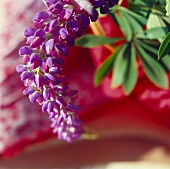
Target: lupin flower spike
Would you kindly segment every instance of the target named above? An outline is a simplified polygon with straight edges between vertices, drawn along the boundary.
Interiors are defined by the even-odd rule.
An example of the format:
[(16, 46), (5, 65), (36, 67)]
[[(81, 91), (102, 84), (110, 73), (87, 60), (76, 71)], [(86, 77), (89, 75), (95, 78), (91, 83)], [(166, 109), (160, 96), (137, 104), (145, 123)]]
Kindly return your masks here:
[(64, 64), (63, 56), (68, 56), (68, 46), (74, 46), (75, 40), (78, 37), (82, 36), (82, 30), (88, 28), (90, 21), (95, 22), (98, 18), (98, 13), (96, 8), (100, 8), (100, 13), (104, 14), (108, 12), (109, 8), (117, 4), (119, 0), (89, 0), (91, 1), (83, 0), (44, 0), (47, 7), (47, 10), (36, 13), (33, 18), (35, 28), (29, 28), (25, 30), (24, 34), (27, 40), (26, 43), (28, 45), (22, 47), (19, 51), (19, 55), (22, 56), (22, 60), (23, 64), (18, 65), (16, 68), (17, 72), (21, 73), (21, 79), (27, 88), (23, 92), (24, 95), (29, 95), (30, 103), (38, 102), (42, 107), (42, 112), (47, 112), (52, 123), (53, 132), (57, 134), (59, 139), (66, 140), (67, 142), (71, 142), (75, 140), (79, 140), (84, 132), (82, 123), (78, 116), (78, 112), (80, 111), (80, 107), (75, 105), (74, 101), (77, 97), (77, 91), (68, 89), (68, 83), (62, 73), (62, 68)]

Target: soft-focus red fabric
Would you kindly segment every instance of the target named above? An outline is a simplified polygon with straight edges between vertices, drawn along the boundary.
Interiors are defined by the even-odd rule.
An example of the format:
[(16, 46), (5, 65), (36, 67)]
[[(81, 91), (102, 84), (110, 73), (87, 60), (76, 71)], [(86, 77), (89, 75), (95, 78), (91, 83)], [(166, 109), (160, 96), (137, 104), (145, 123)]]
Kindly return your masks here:
[[(1, 108), (0, 113), (0, 155), (5, 156), (10, 156), (18, 152), (23, 148), (29, 145), (55, 136), (51, 134), (50, 123), (47, 115), (42, 113), (39, 105), (30, 103), (27, 96), (23, 96), (22, 92), (24, 88), (19, 76), (15, 71), (15, 68), (17, 64), (21, 63), (21, 57), (18, 56), (18, 50), (21, 45), (24, 45), (25, 41), (23, 35), (23, 30), (32, 25), (32, 17), (38, 10), (44, 8), (42, 1), (36, 1), (32, 0), (26, 1), (14, 0), (16, 1), (5, 0), (1, 0), (0, 4), (2, 9), (3, 9), (0, 18), (3, 22), (0, 28), (1, 58), (1, 65), (0, 70), (1, 74), (0, 79)], [(80, 115), (83, 121), (88, 124), (88, 123), (107, 116), (111, 116), (109, 124), (116, 120), (114, 118), (119, 116), (117, 123), (123, 124), (124, 122), (147, 121), (155, 123), (167, 129), (170, 124), (170, 100), (170, 90), (162, 90), (150, 83), (143, 73), (142, 73), (135, 89), (129, 97), (124, 96), (121, 88), (114, 90), (110, 90), (110, 76), (106, 77), (100, 87), (96, 88), (93, 85), (93, 75), (96, 67), (109, 55), (109, 51), (103, 47), (101, 47), (90, 50), (75, 47), (70, 49), (70, 55), (65, 58), (66, 63), (64, 68), (64, 72), (70, 83), (70, 88), (75, 89), (79, 91), (79, 97), (76, 103), (82, 106), (82, 111)], [(116, 25), (108, 17), (102, 20), (101, 21), (104, 29), (109, 36), (117, 37), (122, 34)]]

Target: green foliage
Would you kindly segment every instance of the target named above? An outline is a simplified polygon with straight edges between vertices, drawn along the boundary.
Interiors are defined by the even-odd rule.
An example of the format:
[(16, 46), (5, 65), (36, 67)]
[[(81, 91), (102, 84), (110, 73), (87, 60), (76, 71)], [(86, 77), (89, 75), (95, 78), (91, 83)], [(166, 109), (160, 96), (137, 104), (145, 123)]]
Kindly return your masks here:
[(170, 1), (168, 0), (166, 0), (166, 8), (165, 6), (166, 11), (166, 15), (169, 16), (170, 16)]
[(125, 54), (129, 49), (129, 44), (125, 43), (124, 46), (123, 44), (121, 49), (117, 54), (115, 58), (115, 60), (113, 64), (113, 74), (111, 82), (111, 86), (112, 88), (116, 88), (120, 86), (123, 83), (127, 67), (128, 63), (128, 57), (125, 56)]
[(126, 71), (123, 82), (123, 88), (126, 95), (129, 95), (133, 90), (137, 82), (138, 77), (138, 73), (136, 63), (136, 55), (134, 46), (131, 43), (129, 50), (128, 50), (126, 54), (125, 52), (125, 57), (129, 57), (127, 66)]
[[(170, 52), (170, 32), (169, 32), (164, 39), (161, 44), (158, 52), (158, 59), (161, 59)], [(166, 8), (165, 6), (166, 11), (166, 15), (169, 16), (170, 16), (170, 1), (168, 0), (166, 0)], [(164, 21), (168, 23), (169, 25), (170, 23), (170, 18), (164, 17), (163, 16)]]
[(149, 29), (143, 32), (145, 33), (143, 34), (138, 35), (138, 38), (147, 39), (153, 40), (160, 39), (164, 38), (168, 32), (168, 28), (166, 27), (156, 27)]
[(81, 37), (76, 40), (76, 46), (80, 46), (86, 48), (96, 47), (104, 44), (112, 44), (124, 38), (110, 38), (103, 36), (96, 36), (91, 34), (87, 34)]
[(145, 23), (146, 24), (147, 19), (144, 17), (133, 12), (123, 7), (117, 6), (110, 10), (109, 14), (113, 19), (120, 27), (125, 36), (127, 41), (131, 41), (135, 35), (136, 36), (138, 34), (142, 34), (142, 36), (144, 32), (142, 27)]
[[(129, 0), (129, 10), (121, 6), (114, 6), (109, 12), (109, 14), (112, 18), (119, 26), (123, 33), (125, 38), (125, 43), (117, 47), (116, 52), (112, 53), (96, 70), (94, 76), (94, 83), (97, 87), (109, 73), (112, 73), (111, 82), (111, 88), (121, 87), (126, 95), (129, 95), (133, 90), (138, 80), (137, 59), (141, 62), (145, 73), (149, 80), (157, 86), (164, 89), (168, 89), (168, 80), (166, 72), (170, 70), (170, 55), (167, 53), (170, 52), (170, 32), (166, 37), (166, 35), (170, 30), (169, 23), (170, 25), (170, 18), (165, 15), (165, 0)], [(105, 44), (113, 44), (122, 38), (110, 38), (99, 36), (90, 35), (86, 35), (76, 41), (76, 45), (89, 48)], [(162, 60), (158, 61), (157, 58)], [(160, 42), (162, 43), (160, 47)]]
[(166, 54), (170, 52), (170, 31), (164, 39), (161, 45), (160, 46), (158, 53), (158, 59), (159, 59), (163, 58)]
[(109, 56), (95, 72), (94, 78), (94, 82), (95, 86), (98, 86), (105, 76), (109, 74), (108, 73), (112, 70), (112, 66), (115, 58), (118, 53), (120, 52), (121, 48), (118, 48), (116, 52)]
[(166, 73), (166, 72), (162, 66), (154, 59), (151, 57), (150, 56), (146, 51), (141, 45), (137, 44), (136, 47), (137, 47), (137, 51), (138, 55), (140, 58), (142, 62), (142, 65), (148, 78), (156, 85), (161, 88), (167, 89), (168, 87), (168, 79)]

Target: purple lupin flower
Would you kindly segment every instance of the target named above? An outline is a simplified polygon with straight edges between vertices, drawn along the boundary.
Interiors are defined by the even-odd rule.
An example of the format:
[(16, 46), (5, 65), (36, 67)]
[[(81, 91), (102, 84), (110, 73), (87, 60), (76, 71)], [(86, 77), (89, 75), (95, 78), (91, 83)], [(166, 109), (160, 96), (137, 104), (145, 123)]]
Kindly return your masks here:
[(74, 102), (77, 97), (77, 91), (69, 89), (68, 83), (63, 75), (62, 70), (64, 63), (63, 56), (68, 56), (68, 46), (74, 46), (76, 37), (80, 37), (82, 34), (82, 30), (88, 28), (90, 21), (95, 22), (98, 18), (98, 13), (96, 9), (99, 7), (102, 14), (108, 13), (109, 7), (116, 5), (119, 0), (93, 0), (89, 1), (83, 0), (79, 0), (75, 1), (71, 0), (44, 0), (48, 8), (47, 10), (38, 12), (34, 15), (33, 20), (35, 28), (29, 28), (24, 31), (24, 35), (26, 38), (26, 42), (27, 46), (23, 46), (19, 51), (19, 54), (22, 58), (23, 64), (18, 65), (16, 68), (17, 72), (21, 73), (21, 79), (27, 88), (23, 92), (24, 95), (29, 95), (30, 103), (38, 102), (42, 107), (42, 112), (47, 112), (51, 121), (54, 134), (57, 133), (59, 139), (66, 140), (67, 142), (71, 142), (75, 140), (79, 140), (84, 132), (83, 125), (77, 113), (81, 110), (79, 106), (75, 105)]

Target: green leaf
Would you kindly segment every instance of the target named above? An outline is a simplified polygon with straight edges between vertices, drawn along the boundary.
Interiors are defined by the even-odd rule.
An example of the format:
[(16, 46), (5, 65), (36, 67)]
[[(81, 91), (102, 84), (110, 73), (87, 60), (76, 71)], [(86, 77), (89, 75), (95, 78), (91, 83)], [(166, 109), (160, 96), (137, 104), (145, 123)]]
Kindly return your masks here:
[(132, 2), (136, 4), (141, 4), (139, 5), (147, 6), (151, 7), (155, 4), (156, 0), (130, 0), (130, 2)]
[(140, 58), (142, 62), (143, 67), (148, 78), (157, 86), (161, 88), (167, 89), (168, 87), (168, 79), (165, 71), (163, 67), (154, 59), (138, 44), (136, 44), (138, 55)]
[[(147, 51), (148, 51), (151, 56), (156, 59), (157, 57), (159, 45), (157, 44), (153, 44), (153, 42), (151, 43), (144, 42), (140, 40), (137, 40), (137, 43), (141, 44), (139, 45), (141, 46)], [(167, 55), (167, 56), (160, 60), (159, 59), (159, 63), (161, 63), (166, 71), (170, 71), (170, 55)]]
[(169, 24), (170, 24), (170, 17), (164, 16), (162, 16), (162, 19)]
[(127, 13), (122, 13), (121, 11), (122, 14), (126, 19), (132, 30), (133, 34), (143, 34), (144, 32), (142, 27), (140, 23), (131, 16), (126, 14)]
[(148, 5), (144, 4), (138, 4), (141, 2), (144, 2), (140, 0), (141, 1), (138, 3), (134, 3), (130, 1), (129, 2), (129, 3), (128, 7), (129, 5), (129, 10), (130, 10), (138, 14), (147, 18), (149, 13), (150, 13), (150, 7)]
[(159, 59), (163, 58), (166, 54), (170, 52), (170, 31), (164, 39), (160, 46), (158, 53), (158, 59)]
[(160, 14), (156, 13), (158, 11), (155, 10), (154, 12), (154, 9), (152, 14), (151, 12), (147, 21), (146, 27), (148, 28), (146, 29), (149, 29), (157, 27), (166, 27), (166, 25), (162, 19), (159, 15)]
[(169, 16), (170, 16), (170, 1), (168, 0), (166, 0), (166, 8), (165, 6), (166, 11), (166, 15)]
[(129, 57), (128, 64), (126, 70), (125, 76), (123, 82), (123, 88), (125, 92), (126, 95), (129, 95), (133, 90), (137, 82), (138, 77), (138, 73), (136, 63), (136, 55), (135, 51), (134, 46), (130, 45), (132, 46), (128, 49), (131, 49), (129, 50), (125, 53), (125, 57)]
[(90, 48), (99, 46), (105, 44), (111, 44), (116, 42), (124, 38), (110, 38), (103, 36), (97, 36), (90, 34), (86, 34), (88, 35), (85, 35), (81, 37), (76, 40), (76, 46), (80, 46), (86, 48)]
[(144, 16), (139, 15), (128, 9), (124, 7), (120, 6), (118, 6), (118, 10), (124, 12), (124, 14), (131, 16), (133, 18), (139, 22), (140, 24), (145, 25), (147, 20)]
[(128, 57), (125, 57), (125, 53), (129, 47), (128, 43), (127, 43), (123, 44), (123, 45), (121, 49), (116, 55), (115, 60), (113, 64), (113, 70), (111, 82), (111, 88), (113, 88), (113, 89), (118, 87), (122, 84), (124, 80), (125, 74), (127, 67), (128, 61)]
[(130, 25), (129, 24), (127, 20), (124, 16), (125, 15), (122, 15), (123, 12), (119, 10), (118, 11), (119, 7), (117, 6), (115, 6), (110, 12), (109, 14), (116, 23), (117, 23), (124, 34), (126, 38), (127, 41), (130, 41), (132, 38), (133, 32)]
[(99, 85), (103, 78), (107, 75), (108, 75), (108, 73), (112, 70), (112, 66), (115, 58), (117, 55), (122, 49), (120, 46), (116, 51), (116, 52), (110, 55), (102, 64), (102, 65), (99, 66), (95, 72), (94, 77), (94, 85), (97, 86)]
[(133, 36), (133, 32), (131, 27), (128, 22), (126, 18), (122, 13), (123, 12), (119, 12), (119, 17), (117, 13), (115, 15), (116, 18), (118, 23), (119, 23), (120, 27), (124, 34), (127, 40), (127, 41), (131, 41), (131, 40)]
[(144, 32), (146, 34), (139, 34), (137, 37), (139, 38), (150, 39), (150, 40), (164, 38), (168, 32), (168, 28), (164, 27), (155, 27), (150, 29), (149, 29)]
[(144, 43), (143, 41), (139, 40), (136, 39), (136, 42), (142, 47), (146, 50), (150, 52), (152, 55), (153, 57), (153, 55), (156, 56), (157, 56), (158, 50), (158, 45), (153, 44), (152, 40), (151, 43), (147, 43), (147, 42)]
[(161, 59), (161, 61), (165, 67), (167, 71), (169, 71), (170, 73), (170, 55), (168, 54), (167, 56)]

